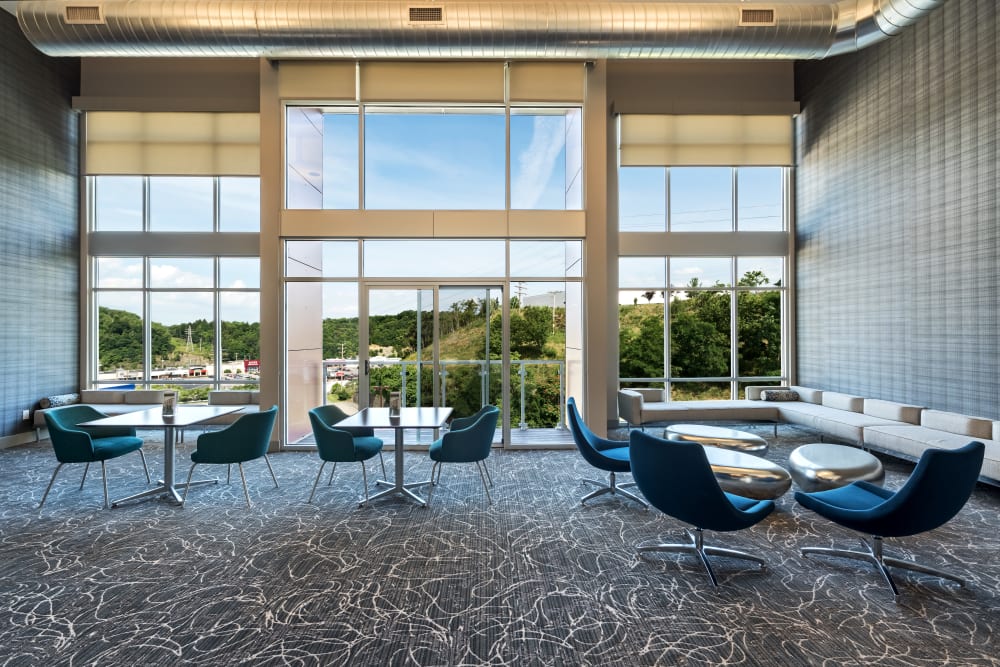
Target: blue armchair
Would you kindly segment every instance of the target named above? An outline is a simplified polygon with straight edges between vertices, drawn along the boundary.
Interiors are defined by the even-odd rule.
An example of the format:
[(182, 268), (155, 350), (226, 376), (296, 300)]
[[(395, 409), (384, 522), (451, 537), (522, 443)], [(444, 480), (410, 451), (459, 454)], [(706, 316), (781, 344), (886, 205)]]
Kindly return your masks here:
[(801, 549), (803, 555), (822, 554), (870, 562), (879, 570), (898, 601), (899, 591), (887, 566), (923, 573), (965, 584), (961, 578), (947, 572), (920, 564), (883, 556), (883, 538), (911, 536), (939, 527), (955, 516), (966, 503), (975, 487), (983, 463), (985, 448), (983, 443), (974, 441), (956, 450), (932, 449), (925, 450), (904, 486), (896, 492), (862, 481), (835, 489), (810, 493), (796, 492), (795, 498), (800, 504), (837, 524), (871, 536), (871, 543), (861, 539), (867, 551), (852, 551), (832, 548), (806, 547)]
[(661, 439), (634, 429), (630, 434), (630, 452), (633, 476), (639, 489), (652, 505), (666, 514), (694, 527), (694, 532), (688, 531), (690, 543), (641, 545), (636, 548), (639, 553), (657, 552), (692, 553), (697, 555), (715, 587), (718, 582), (707, 556), (712, 555), (749, 560), (765, 566), (764, 559), (741, 551), (703, 545), (703, 530), (736, 531), (752, 527), (774, 510), (774, 502), (770, 500), (753, 500), (725, 492), (719, 486), (702, 445), (694, 442)]
[[(365, 498), (363, 505), (369, 502), (366, 466), (365, 461), (377, 455), (381, 456), (384, 441), (374, 436), (373, 429), (362, 428), (340, 429), (332, 427), (338, 422), (345, 418), (346, 414), (335, 405), (327, 405), (311, 409), (308, 414), (320, 457), (322, 462), (312, 489), (308, 502), (311, 503), (326, 462), (332, 462), (333, 466), (328, 484), (332, 483), (333, 476), (338, 462), (360, 462), (362, 467)], [(384, 461), (382, 467), (385, 476)]]
[[(452, 428), (439, 439), (432, 443), (429, 448), (429, 455), (433, 463), (431, 473), (431, 482), (425, 507), (429, 507), (434, 487), (440, 479), (441, 468), (444, 462), (476, 463), (484, 489), (491, 505), (492, 501), (484, 472), (485, 462), (490, 453), (500, 410), (494, 406), (487, 406), (471, 424), (459, 429)], [(434, 480), (437, 472), (437, 481)]]
[(191, 454), (192, 465), (190, 469), (181, 506), (185, 504), (194, 470), (198, 464), (237, 464), (240, 472), (247, 508), (251, 505), (242, 463), (263, 457), (277, 489), (278, 484), (267, 455), (270, 439), (278, 409), (276, 405), (267, 410), (242, 415), (231, 425), (218, 431), (204, 433), (198, 436), (195, 449)]
[(109, 508), (106, 461), (137, 450), (140, 454), (148, 484), (150, 479), (142, 449), (143, 441), (137, 437), (135, 429), (127, 427), (77, 427), (80, 423), (105, 418), (105, 414), (87, 405), (70, 405), (65, 407), (53, 408), (43, 413), (58, 464), (40, 502), (38, 509), (42, 507), (61, 467), (68, 463), (86, 463), (80, 486), (82, 491), (90, 463), (99, 461), (102, 469), (104, 500), (104, 507)]
[(574, 442), (584, 459), (593, 467), (609, 472), (609, 484), (586, 478), (581, 482), (597, 485), (598, 489), (584, 496), (581, 500), (581, 505), (591, 499), (605, 494), (620, 495), (636, 502), (648, 509), (647, 503), (637, 496), (623, 489), (635, 485), (634, 482), (617, 484), (616, 473), (631, 472), (629, 446), (623, 442), (601, 438), (591, 431), (584, 422), (576, 406), (575, 399), (571, 396), (567, 402), (567, 416)]

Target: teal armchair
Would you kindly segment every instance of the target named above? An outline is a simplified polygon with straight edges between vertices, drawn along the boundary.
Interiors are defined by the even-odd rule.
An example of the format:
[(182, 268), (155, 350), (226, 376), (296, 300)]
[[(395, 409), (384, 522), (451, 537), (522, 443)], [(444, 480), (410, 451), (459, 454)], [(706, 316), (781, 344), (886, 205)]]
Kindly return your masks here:
[(429, 455), (432, 461), (431, 482), (425, 507), (429, 507), (434, 487), (439, 481), (443, 463), (476, 463), (485, 492), (489, 503), (493, 503), (484, 471), (485, 461), (490, 453), (500, 410), (494, 406), (486, 406), (472, 423), (462, 428), (452, 428), (439, 439), (432, 443), (429, 448)]
[[(322, 461), (308, 501), (312, 501), (326, 462), (332, 462), (333, 466), (328, 484), (332, 483), (333, 476), (338, 462), (360, 462), (362, 468), (365, 499), (363, 504), (367, 504), (369, 500), (366, 465), (365, 461), (378, 455), (380, 459), (384, 441), (374, 436), (373, 429), (359, 427), (347, 429), (335, 428), (336, 423), (345, 418), (346, 414), (335, 405), (327, 405), (311, 409), (308, 414), (320, 457)], [(381, 468), (385, 477), (384, 461)]]
[(269, 409), (243, 415), (228, 427), (218, 431), (203, 433), (197, 439), (196, 448), (191, 454), (192, 465), (190, 469), (181, 506), (185, 503), (194, 470), (198, 464), (237, 464), (242, 482), (246, 504), (251, 506), (242, 463), (260, 458), (264, 458), (276, 489), (278, 484), (267, 455), (270, 439), (278, 409), (276, 405)]
[(38, 509), (42, 508), (59, 471), (65, 463), (86, 463), (80, 486), (81, 491), (91, 462), (100, 462), (102, 470), (104, 507), (109, 508), (106, 461), (136, 451), (140, 453), (148, 484), (150, 479), (142, 449), (143, 441), (137, 437), (134, 428), (122, 427), (79, 427), (78, 424), (103, 418), (108, 416), (88, 405), (71, 405), (47, 410), (44, 415), (58, 464), (44, 493)]

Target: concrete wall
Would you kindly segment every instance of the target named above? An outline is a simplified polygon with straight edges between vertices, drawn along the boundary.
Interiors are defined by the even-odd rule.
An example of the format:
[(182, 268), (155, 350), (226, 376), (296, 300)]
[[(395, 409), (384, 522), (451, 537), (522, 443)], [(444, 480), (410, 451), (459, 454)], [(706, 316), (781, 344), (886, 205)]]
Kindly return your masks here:
[(23, 37), (12, 14), (0, 12), (0, 138), (0, 324), (0, 443), (11, 444), (30, 434), (30, 424), (22, 420), (22, 410), (34, 405), (42, 396), (79, 390), (79, 263), (77, 114), (71, 111), (71, 100), (79, 86), (79, 62), (75, 59), (54, 59), (41, 55)]
[(798, 383), (1000, 419), (1000, 336), (997, 328), (1000, 303), (1000, 225), (998, 221), (998, 58), (1000, 23), (994, 0), (951, 0), (913, 28), (882, 44), (859, 53), (796, 66), (797, 94), (803, 109), (797, 125), (797, 365)]

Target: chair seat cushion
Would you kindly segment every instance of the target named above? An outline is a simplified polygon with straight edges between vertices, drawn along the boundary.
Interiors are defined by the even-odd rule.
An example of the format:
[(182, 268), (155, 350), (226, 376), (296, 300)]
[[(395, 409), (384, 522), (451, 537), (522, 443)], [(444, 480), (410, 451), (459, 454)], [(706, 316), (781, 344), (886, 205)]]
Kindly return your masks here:
[(353, 440), (356, 455), (359, 460), (366, 460), (375, 456), (383, 449), (383, 441), (376, 437), (359, 437), (355, 436)]
[(108, 460), (138, 450), (142, 447), (143, 441), (141, 438), (129, 436), (117, 436), (115, 437), (99, 438), (93, 439), (94, 455), (94, 460)]
[(824, 516), (840, 518), (852, 512), (856, 513), (867, 511), (884, 503), (886, 499), (893, 495), (893, 491), (862, 482), (856, 482), (843, 487), (812, 493), (797, 492), (795, 496), (797, 501), (804, 506)]

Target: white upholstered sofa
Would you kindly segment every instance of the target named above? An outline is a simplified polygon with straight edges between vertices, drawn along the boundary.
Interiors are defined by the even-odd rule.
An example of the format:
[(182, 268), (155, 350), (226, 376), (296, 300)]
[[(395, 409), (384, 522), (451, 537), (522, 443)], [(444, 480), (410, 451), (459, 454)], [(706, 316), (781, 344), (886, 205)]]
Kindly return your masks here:
[[(619, 416), (632, 426), (641, 427), (652, 422), (721, 421), (744, 422), (774, 422), (805, 426), (831, 438), (909, 459), (916, 459), (927, 448), (956, 449), (975, 439), (986, 443), (986, 453), (981, 475), (985, 481), (1000, 485), (1000, 421), (925, 408), (918, 406), (799, 386), (785, 387), (746, 387), (746, 398), (741, 400), (687, 401), (665, 401), (662, 389), (623, 389), (618, 392)], [(783, 400), (766, 400), (772, 393)]]

